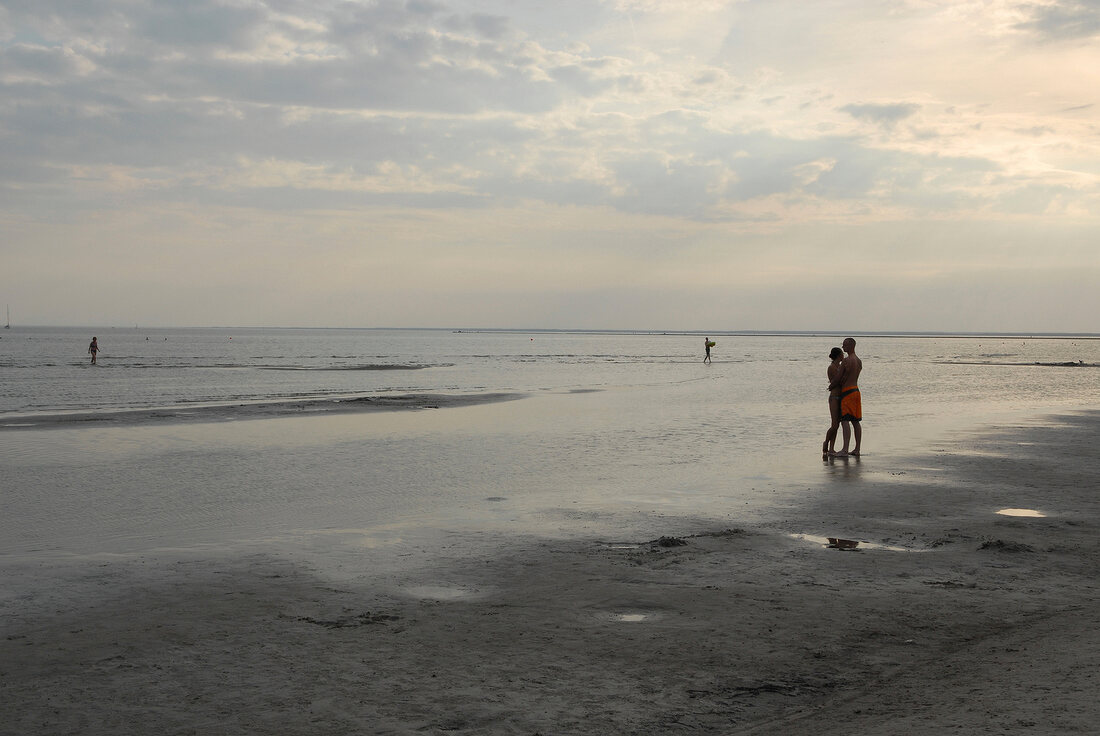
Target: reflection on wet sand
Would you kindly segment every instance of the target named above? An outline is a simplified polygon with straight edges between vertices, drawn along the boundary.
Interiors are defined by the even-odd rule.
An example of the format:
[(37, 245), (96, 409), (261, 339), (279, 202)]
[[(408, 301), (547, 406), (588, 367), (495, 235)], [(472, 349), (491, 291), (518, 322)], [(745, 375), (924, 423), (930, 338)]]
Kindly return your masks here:
[(1017, 517), (1045, 518), (1047, 515), (1035, 509), (1012, 508), (1005, 508), (997, 511), (996, 513), (1000, 515)]

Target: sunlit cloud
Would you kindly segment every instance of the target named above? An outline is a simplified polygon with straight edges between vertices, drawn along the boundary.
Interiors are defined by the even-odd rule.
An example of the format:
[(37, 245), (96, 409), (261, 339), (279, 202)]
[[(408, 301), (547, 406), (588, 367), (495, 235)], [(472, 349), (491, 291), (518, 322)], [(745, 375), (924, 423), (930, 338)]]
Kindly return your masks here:
[[(173, 221), (180, 250), (203, 239), (232, 211), (236, 237), (224, 239), (223, 256), (239, 263), (270, 256), (260, 244), (273, 238), (298, 239), (286, 251), (344, 264), (372, 284), (379, 264), (440, 288), (456, 273), (478, 291), (494, 287), (471, 275), (481, 269), (510, 284), (542, 289), (530, 273), (559, 274), (551, 288), (566, 291), (570, 282), (641, 285), (708, 266), (708, 286), (750, 278), (738, 264), (753, 263), (752, 276), (784, 289), (808, 273), (872, 277), (887, 264), (919, 281), (975, 267), (962, 253), (985, 238), (998, 243), (1003, 222), (1034, 238), (1033, 266), (1100, 272), (1098, 256), (1061, 243), (1051, 231), (1100, 227), (1100, 55), (1095, 46), (1100, 8), (1093, 1), (911, 0), (899, 4), (652, 0), (562, 1), (559, 7), (491, 0), (445, 3), (414, 0), (317, 1), (0, 0), (0, 220), (7, 232), (1, 249), (18, 252), (23, 265), (63, 221), (88, 228), (78, 242), (93, 248), (90, 234), (121, 240), (111, 253), (162, 238), (157, 218)], [(962, 246), (942, 251), (929, 271), (926, 222), (972, 234)], [(862, 259), (844, 266), (831, 256), (838, 238), (854, 239)], [(325, 276), (295, 263), (299, 273), (313, 274), (293, 288), (325, 290)], [(309, 237), (324, 222), (338, 222), (347, 239)], [(892, 244), (884, 251), (860, 248), (863, 239)], [(583, 278), (555, 258), (584, 263)], [(102, 258), (91, 265), (110, 279), (112, 266)], [(546, 323), (568, 324), (569, 315), (546, 314)], [(428, 297), (418, 323), (432, 323)], [(1031, 267), (1012, 257), (1006, 268)]]

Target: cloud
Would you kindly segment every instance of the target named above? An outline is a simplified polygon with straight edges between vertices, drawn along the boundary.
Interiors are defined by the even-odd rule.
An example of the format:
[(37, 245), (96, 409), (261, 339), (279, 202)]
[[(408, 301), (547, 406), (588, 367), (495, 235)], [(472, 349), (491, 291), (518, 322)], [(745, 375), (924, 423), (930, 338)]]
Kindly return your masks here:
[(226, 3), (209, 0), (177, 0), (169, 2), (148, 3), (135, 6), (136, 11), (130, 16), (134, 25), (132, 31), (133, 36), (141, 38), (147, 43), (172, 47), (202, 48), (237, 47), (247, 46), (255, 42), (255, 35), (263, 26), (268, 17), (260, 6), (241, 3)]
[[(843, 244), (882, 269), (930, 250), (922, 222), (972, 231), (936, 257), (945, 270), (961, 263), (967, 250), (1027, 224), (1031, 249), (1053, 263), (1096, 258), (1049, 238), (1051, 223), (1066, 221), (1092, 233), (1100, 207), (1100, 157), (1093, 100), (1100, 60), (1091, 45), (1077, 43), (1097, 4), (994, 1), (961, 5), (941, 0), (880, 4), (843, 0), (822, 5), (788, 0), (690, 3), (685, 0), (568, 0), (546, 5), (495, 0), (0, 0), (0, 222), (7, 230), (0, 246), (29, 255), (56, 239), (94, 249), (99, 241), (118, 241), (104, 254), (119, 263), (170, 228), (186, 262), (186, 242), (214, 240), (238, 266), (265, 255), (265, 243), (295, 254), (295, 270), (314, 257), (378, 286), (377, 261), (438, 291), (456, 273), (475, 274), (492, 263), (496, 279), (537, 291), (539, 274), (554, 272), (562, 295), (581, 270), (593, 294), (631, 272), (641, 283), (694, 278), (714, 263), (714, 284), (760, 278), (764, 292)], [(879, 253), (868, 241), (895, 243)], [(324, 268), (312, 276), (323, 290)]]
[(1017, 28), (1031, 32), (1046, 41), (1062, 41), (1088, 39), (1100, 34), (1100, 3), (1095, 0), (1058, 0), (1045, 4), (1024, 4), (1020, 8), (1029, 14), (1029, 20), (1017, 23)]
[(58, 79), (74, 79), (91, 72), (94, 67), (70, 49), (21, 43), (17, 43), (6, 49), (0, 57), (0, 78), (5, 86), (34, 85), (48, 86), (55, 83)]
[[(68, 190), (77, 203), (119, 190), (155, 201), (207, 199), (201, 191), (254, 207), (477, 207), (531, 198), (562, 206), (588, 205), (702, 221), (741, 218), (744, 203), (768, 198), (769, 218), (782, 213), (784, 200), (800, 211), (807, 197), (880, 202), (892, 197), (907, 207), (975, 201), (957, 157), (930, 156), (859, 135), (805, 135), (765, 129), (751, 120), (719, 122), (726, 105), (755, 105), (768, 116), (825, 114), (835, 93), (792, 94), (768, 84), (750, 84), (720, 66), (691, 64), (682, 70), (588, 50), (582, 43), (556, 49), (485, 5), (473, 12), (436, 2), (306, 3), (218, 3), (214, 2), (92, 3), (73, 15), (51, 0), (17, 6), (16, 20), (54, 40), (0, 47), (6, 102), (0, 102), (0, 124), (26, 142), (22, 150), (5, 154), (8, 186), (36, 183), (47, 202)], [(839, 110), (888, 131), (921, 109), (916, 103), (850, 104)], [(652, 12), (674, 9), (668, 3), (645, 5)]]
[(872, 122), (877, 124), (889, 126), (914, 115), (921, 107), (911, 103), (896, 103), (892, 104), (849, 104), (838, 108), (858, 119)]
[(12, 16), (47, 37), (57, 46), (66, 45), (98, 71), (90, 80), (96, 87), (132, 96), (218, 97), (239, 102), (349, 109), (365, 108), (466, 114), (486, 110), (547, 111), (562, 99), (553, 77), (563, 77), (570, 95), (600, 90), (604, 73), (588, 59), (575, 59), (522, 40), (509, 41), (507, 20), (482, 13), (446, 13), (440, 4), (386, 1), (366, 4), (284, 3), (277, 12), (273, 4), (216, 3), (211, 1), (138, 3), (124, 6), (99, 2), (100, 16), (86, 10), (71, 16), (46, 0), (36, 12), (24, 6)]
[(624, 12), (665, 13), (683, 13), (687, 12), (710, 13), (723, 9), (737, 0), (694, 0), (612, 0), (613, 6), (618, 10)]

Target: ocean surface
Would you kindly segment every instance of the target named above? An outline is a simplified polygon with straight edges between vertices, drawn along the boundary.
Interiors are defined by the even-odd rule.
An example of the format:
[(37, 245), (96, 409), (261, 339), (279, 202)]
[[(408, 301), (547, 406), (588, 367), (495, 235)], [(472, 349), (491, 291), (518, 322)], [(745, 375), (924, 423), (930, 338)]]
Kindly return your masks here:
[[(894, 459), (983, 424), (1030, 421), (1047, 415), (1100, 405), (1100, 340), (1087, 337), (857, 336), (863, 361), (864, 458), (823, 463), (819, 450), (828, 422), (825, 375), (829, 351), (844, 335), (713, 335), (713, 364), (702, 364), (704, 335), (423, 330), (17, 328), (0, 335), (0, 463), (3, 469), (0, 557), (19, 559), (145, 554), (160, 550), (272, 548), (312, 550), (320, 557), (335, 546), (375, 557), (407, 555), (409, 546), (458, 535), (509, 533), (591, 539), (641, 539), (767, 517), (799, 495), (889, 470)], [(337, 411), (352, 399), (422, 397), (414, 409)], [(85, 351), (94, 333), (102, 350), (94, 367)], [(430, 397), (462, 397), (462, 406)]]

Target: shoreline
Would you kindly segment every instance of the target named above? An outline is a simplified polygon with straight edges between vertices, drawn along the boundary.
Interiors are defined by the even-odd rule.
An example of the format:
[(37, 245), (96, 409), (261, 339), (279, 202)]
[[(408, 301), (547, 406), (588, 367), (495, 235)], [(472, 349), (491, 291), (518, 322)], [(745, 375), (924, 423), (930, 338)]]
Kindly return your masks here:
[[(397, 571), (372, 569), (368, 549), (358, 559), (344, 555), (339, 576), (275, 551), (209, 557), (197, 550), (169, 560), (138, 555), (116, 563), (1, 563), (16, 585), (3, 600), (5, 631), (0, 640), (0, 709), (9, 714), (0, 734), (139, 734), (159, 732), (442, 734), (812, 734), (839, 729), (878, 734), (938, 734), (944, 731), (1057, 734), (1090, 732), (1100, 715), (1091, 678), (1100, 662), (1098, 539), (1100, 411), (1079, 411), (993, 429), (953, 432), (926, 452), (839, 461), (802, 496), (752, 524), (657, 518), (645, 539), (571, 541), (494, 533), (468, 533), (434, 549), (409, 550), (418, 563)], [(856, 550), (834, 550), (798, 534), (863, 540)], [(1002, 508), (1034, 508), (1045, 517), (999, 516)]]
[(489, 392), (472, 394), (409, 393), (279, 400), (245, 403), (228, 403), (95, 411), (54, 412), (46, 414), (26, 414), (0, 415), (0, 431), (53, 429), (83, 426), (127, 426), (146, 423), (197, 422), (215, 422), (323, 414), (328, 415), (380, 411), (400, 411), (453, 408), (525, 399), (526, 394), (515, 392)]

